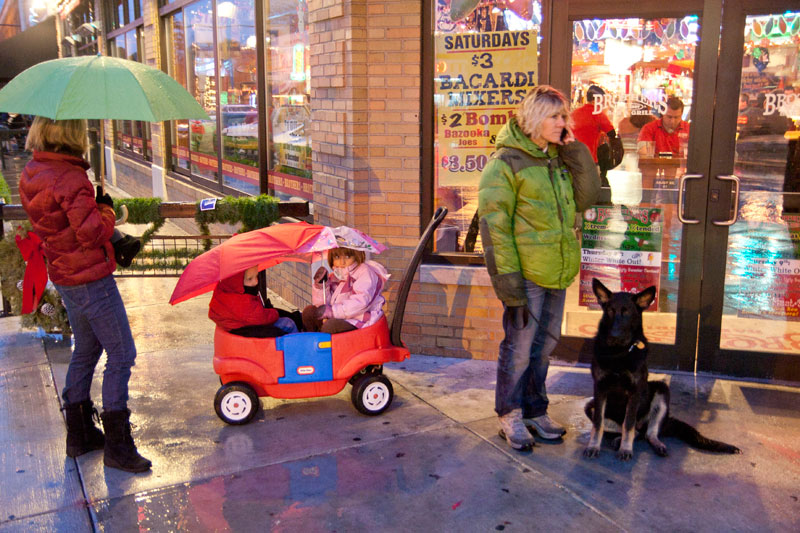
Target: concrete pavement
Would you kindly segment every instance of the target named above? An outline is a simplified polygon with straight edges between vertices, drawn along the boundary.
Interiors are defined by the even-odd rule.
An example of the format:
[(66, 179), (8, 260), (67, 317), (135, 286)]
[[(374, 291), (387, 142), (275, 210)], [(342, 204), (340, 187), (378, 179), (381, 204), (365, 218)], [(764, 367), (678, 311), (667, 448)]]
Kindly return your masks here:
[[(171, 307), (167, 303), (175, 278), (119, 278), (139, 354), (131, 382), (132, 432), (142, 454), (154, 461), (152, 472), (136, 475), (103, 468), (101, 451), (72, 460), (64, 455), (65, 430), (58, 399), (69, 358), (69, 346), (19, 329), (19, 318), (0, 318), (0, 531), (442, 531), (800, 531), (800, 388), (679, 374), (659, 375), (673, 386), (673, 414), (696, 425), (707, 436), (736, 444), (744, 455), (722, 456), (695, 451), (675, 439), (665, 439), (671, 455), (665, 459), (654, 456), (645, 442), (636, 442), (634, 459), (628, 463), (617, 462), (608, 439), (598, 460), (582, 459), (590, 428), (581, 410), (592, 389), (587, 369), (552, 365), (548, 380), (552, 416), (569, 427), (564, 441), (554, 444), (541, 441), (532, 452), (513, 452), (498, 436), (493, 407), (495, 362), (420, 356), (385, 368), (396, 390), (393, 406), (380, 417), (363, 417), (351, 406), (349, 385), (337, 396), (306, 400), (261, 399), (263, 409), (248, 426), (227, 426), (214, 414), (213, 399), (219, 383), (211, 365), (213, 324), (206, 318), (208, 295)], [(93, 399), (99, 404), (103, 360), (94, 379)]]

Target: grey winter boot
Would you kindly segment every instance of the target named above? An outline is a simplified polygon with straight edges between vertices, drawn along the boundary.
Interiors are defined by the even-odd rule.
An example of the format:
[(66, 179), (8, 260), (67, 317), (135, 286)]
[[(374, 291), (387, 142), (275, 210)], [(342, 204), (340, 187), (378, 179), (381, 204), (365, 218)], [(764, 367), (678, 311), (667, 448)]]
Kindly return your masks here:
[(91, 451), (104, 448), (105, 439), (101, 430), (95, 426), (94, 421), (100, 419), (90, 399), (79, 403), (65, 405), (62, 409), (65, 413), (67, 429), (66, 452), (68, 457), (77, 457)]
[(104, 411), (101, 415), (106, 437), (104, 453), (104, 465), (110, 467), (129, 472), (139, 473), (149, 470), (153, 463), (139, 454), (132, 438), (129, 420), (130, 411), (126, 409), (117, 411)]

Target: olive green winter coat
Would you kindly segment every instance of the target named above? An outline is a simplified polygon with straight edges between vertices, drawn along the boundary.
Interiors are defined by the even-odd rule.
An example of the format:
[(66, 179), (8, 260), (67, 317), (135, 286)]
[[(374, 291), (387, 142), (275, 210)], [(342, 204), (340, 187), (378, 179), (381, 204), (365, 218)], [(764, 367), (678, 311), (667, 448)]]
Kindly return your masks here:
[[(576, 210), (570, 171), (559, 156), (557, 148), (551, 144), (546, 154), (522, 132), (515, 119), (511, 119), (499, 132), (496, 143), (497, 150), (484, 169), (481, 177), (478, 196), (481, 233), (486, 263), (497, 296), (508, 306), (525, 305), (527, 300), (523, 286), (523, 278), (545, 288), (564, 289), (571, 284), (580, 267), (580, 248), (574, 229)], [(569, 143), (564, 149), (580, 143)]]

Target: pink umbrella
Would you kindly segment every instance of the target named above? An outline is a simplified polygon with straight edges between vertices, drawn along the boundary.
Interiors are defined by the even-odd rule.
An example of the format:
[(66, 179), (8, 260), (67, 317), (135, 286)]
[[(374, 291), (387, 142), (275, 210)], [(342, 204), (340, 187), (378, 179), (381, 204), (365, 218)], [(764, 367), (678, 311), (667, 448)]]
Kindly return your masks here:
[(334, 228), (301, 222), (275, 225), (235, 235), (223, 243), (193, 259), (187, 266), (178, 281), (169, 300), (173, 305), (213, 290), (220, 281), (255, 266), (262, 270), (285, 261), (312, 262), (315, 255), (329, 249), (345, 246), (380, 253), (385, 247), (359, 231), (345, 226)]

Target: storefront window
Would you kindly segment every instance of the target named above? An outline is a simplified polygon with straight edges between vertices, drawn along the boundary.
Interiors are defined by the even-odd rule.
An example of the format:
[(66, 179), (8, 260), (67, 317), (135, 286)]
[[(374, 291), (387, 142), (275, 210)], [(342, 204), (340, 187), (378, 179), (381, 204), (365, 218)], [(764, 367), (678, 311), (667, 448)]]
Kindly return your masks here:
[(269, 47), (267, 67), (270, 99), (268, 103), (268, 116), (270, 120), (269, 152), (271, 157), (268, 172), (270, 193), (284, 199), (295, 197), (312, 200), (311, 132), (310, 123), (310, 77), (308, 19), (308, 8), (305, 0), (292, 1), (292, 9), (286, 9), (284, 2), (269, 1), (269, 7), (267, 43)]
[(211, 120), (189, 120), (190, 154), (191, 170), (194, 174), (217, 182), (218, 159), (216, 121), (217, 110), (216, 63), (213, 39), (214, 26), (211, 5), (211, 1), (207, 0), (188, 5), (185, 9), (186, 33), (187, 87), (206, 111)]
[(254, 0), (234, 0), (221, 2), (217, 6), (217, 18), (219, 75), (220, 83), (219, 90), (222, 136), (222, 168), (224, 185), (255, 195), (259, 194), (259, 165), (257, 72)]
[[(166, 18), (165, 25), (167, 56), (167, 72), (180, 84), (187, 88), (186, 37), (183, 12), (178, 12)], [(170, 122), (171, 154), (172, 168), (189, 172), (189, 120), (179, 120)]]
[(449, 211), (446, 223), (438, 229), (434, 252), (481, 252), (477, 221), (477, 194), (481, 172), (494, 148), (495, 137), (532, 86), (538, 85), (538, 50), (539, 32), (542, 22), (541, 1), (509, 3), (504, 0), (461, 1), (457, 0), (437, 0), (436, 5), (434, 34), (435, 42), (434, 109), (434, 205), (447, 207)]
[[(172, 170), (208, 180), (208, 186), (217, 189), (233, 189), (249, 194), (260, 194), (261, 165), (267, 165), (269, 193), (285, 199), (292, 197), (312, 198), (311, 176), (309, 45), (306, 0), (265, 3), (263, 14), (255, 14), (255, 0), (200, 0), (165, 15), (167, 72), (192, 93), (212, 120), (173, 121), (170, 126)], [(257, 60), (256, 16), (263, 16), (265, 21), (265, 64), (260, 70)], [(259, 135), (259, 109), (266, 106), (267, 127), (268, 135), (264, 148)], [(267, 84), (266, 98), (259, 98), (258, 77), (264, 73)], [(268, 162), (259, 160), (262, 148), (269, 156)], [(167, 0), (162, 0), (159, 5), (168, 6)], [(162, 14), (170, 8), (164, 6)]]
[(185, 86), (203, 107), (211, 120), (174, 121), (172, 125), (172, 158), (176, 169), (187, 169), (194, 175), (211, 181), (210, 186), (218, 188), (217, 85), (217, 65), (214, 44), (215, 27), (211, 0), (204, 0), (189, 5), (168, 17), (166, 22), (168, 50), (168, 73)]
[[(114, 125), (114, 144), (116, 149), (139, 156), (148, 161), (152, 161), (152, 146), (150, 138), (150, 124), (146, 122), (115, 120)], [(109, 40), (108, 55), (139, 62), (143, 56), (142, 49), (142, 27), (138, 26), (130, 31), (119, 34)]]

